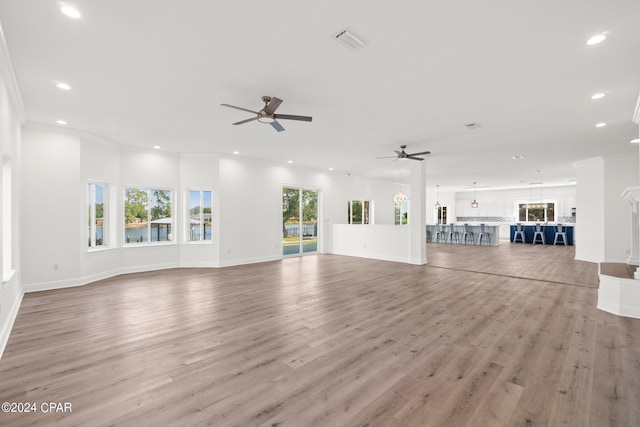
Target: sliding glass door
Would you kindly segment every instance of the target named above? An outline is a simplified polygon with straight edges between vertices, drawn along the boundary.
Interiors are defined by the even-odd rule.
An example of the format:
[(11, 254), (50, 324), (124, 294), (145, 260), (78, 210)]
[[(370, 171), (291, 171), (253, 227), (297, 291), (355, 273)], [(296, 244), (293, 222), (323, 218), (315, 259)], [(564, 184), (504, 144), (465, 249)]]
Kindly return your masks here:
[(318, 191), (284, 187), (282, 193), (282, 200), (283, 214), (282, 219), (283, 251), (283, 255), (296, 255), (308, 253), (317, 252), (318, 248)]

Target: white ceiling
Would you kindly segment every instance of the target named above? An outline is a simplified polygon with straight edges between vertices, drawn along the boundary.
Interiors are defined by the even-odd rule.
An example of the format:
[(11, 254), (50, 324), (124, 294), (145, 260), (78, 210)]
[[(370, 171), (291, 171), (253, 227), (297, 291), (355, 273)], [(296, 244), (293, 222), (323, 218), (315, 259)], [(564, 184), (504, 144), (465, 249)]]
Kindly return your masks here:
[[(429, 184), (457, 190), (477, 181), (479, 187), (529, 186), (531, 182), (568, 183), (576, 177), (572, 162), (585, 158), (638, 152), (628, 141), (638, 136), (638, 128), (631, 121), (640, 87), (640, 0), (543, 0), (534, 2), (485, 0), (380, 2), (371, 0), (307, 2), (290, 0), (229, 2), (148, 0), (70, 1), (84, 16), (76, 21), (62, 14), (54, 0), (0, 0), (0, 18), (29, 122), (55, 125), (57, 119), (66, 119), (69, 128), (80, 129), (123, 144), (181, 152), (212, 152), (229, 154), (236, 150), (246, 156), (314, 168), (396, 179), (405, 161), (378, 160), (407, 143), (409, 152), (431, 150), (427, 171)], [(252, 117), (244, 112), (219, 106), (222, 102), (256, 110), (262, 108), (261, 95), (272, 95), (284, 100), (277, 113), (314, 116), (312, 123), (281, 120), (287, 131), (279, 133), (258, 121), (235, 127), (231, 123)], [(368, 43), (360, 52), (352, 52), (334, 40), (333, 35), (346, 28)], [(586, 46), (588, 37), (605, 31), (609, 37), (600, 45)], [(65, 93), (53, 84), (60, 80), (74, 87)], [(482, 128), (468, 131), (463, 124), (477, 122)], [(604, 99), (591, 100), (595, 92), (606, 92)], [(608, 123), (603, 129), (594, 127), (599, 121)], [(521, 160), (512, 160), (513, 154), (526, 156)]]

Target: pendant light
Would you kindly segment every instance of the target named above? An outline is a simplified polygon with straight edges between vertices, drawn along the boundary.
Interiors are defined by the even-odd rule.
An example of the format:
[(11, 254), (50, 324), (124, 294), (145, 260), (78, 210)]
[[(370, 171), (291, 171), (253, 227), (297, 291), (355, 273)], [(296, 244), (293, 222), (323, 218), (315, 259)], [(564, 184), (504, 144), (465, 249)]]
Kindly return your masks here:
[(438, 209), (442, 206), (441, 205), (438, 200), (439, 200), (439, 185), (437, 185), (436, 188), (436, 201), (435, 208)]
[(476, 182), (474, 182), (474, 199), (472, 203), (471, 202), (471, 207), (474, 208), (478, 208), (479, 205), (477, 201), (476, 200)]
[(402, 177), (401, 172), (399, 172), (400, 182), (400, 191), (394, 195), (392, 199), (396, 205), (400, 205), (404, 203), (407, 199), (408, 197), (401, 191), (402, 183)]

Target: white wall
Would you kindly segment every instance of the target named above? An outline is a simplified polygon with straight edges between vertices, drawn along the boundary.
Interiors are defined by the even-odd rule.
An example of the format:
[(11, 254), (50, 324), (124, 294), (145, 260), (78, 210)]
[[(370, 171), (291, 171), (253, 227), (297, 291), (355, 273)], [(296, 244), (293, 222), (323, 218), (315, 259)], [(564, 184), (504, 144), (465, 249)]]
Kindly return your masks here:
[(497, 190), (477, 190), (478, 209), (470, 208), (474, 195), (473, 190), (456, 193), (456, 217), (490, 216), (505, 217), (513, 217), (517, 219), (516, 207), (518, 203), (533, 201), (556, 200), (555, 212), (557, 216), (571, 216), (571, 208), (576, 207), (576, 185), (546, 187), (542, 185), (533, 185), (528, 188)]
[(412, 263), (411, 256), (411, 228), (407, 226), (399, 226), (386, 224), (382, 225), (361, 225), (333, 224), (332, 231), (334, 238), (332, 253), (349, 256), (354, 256), (408, 263)]
[(637, 185), (639, 172), (638, 159), (634, 156), (625, 155), (605, 158), (604, 165), (604, 200), (605, 204), (604, 213), (604, 233), (605, 239), (604, 262), (626, 262), (631, 252), (631, 223), (632, 217), (631, 206), (621, 196), (625, 188)]
[[(188, 199), (187, 192), (191, 190), (212, 190), (212, 201), (213, 207), (220, 207), (219, 156), (215, 154), (197, 153), (199, 154), (182, 154), (180, 161), (180, 185), (183, 191), (182, 198), (183, 202), (180, 206), (181, 212), (186, 212)], [(212, 238), (211, 242), (186, 243), (188, 237), (186, 229), (181, 229), (180, 238), (183, 243), (180, 247), (180, 265), (186, 267), (215, 267), (219, 265), (219, 254), (221, 229), (220, 224), (220, 208), (212, 211)], [(183, 218), (182, 225), (187, 221)]]
[(21, 178), (22, 186), (20, 194), (21, 212), (21, 228), (20, 232), (22, 269), (22, 284), (47, 283), (59, 282), (80, 276), (80, 241), (82, 225), (86, 223), (86, 213), (81, 216), (82, 197), (80, 175), (80, 137), (52, 132), (27, 127), (23, 130), (22, 141), (22, 163)]
[(577, 209), (575, 234), (576, 242), (576, 259), (586, 261), (599, 263), (605, 260), (605, 165), (603, 157), (598, 157), (579, 161), (575, 163), (576, 168), (577, 188), (576, 195)]
[(278, 259), (282, 258), (282, 187), (290, 187), (319, 190), (321, 211), (318, 231), (323, 252), (328, 251), (331, 245), (329, 229), (332, 223), (346, 222), (346, 209), (345, 176), (337, 174), (309, 171), (301, 168), (239, 157), (221, 157), (220, 162), (220, 204), (221, 208), (220, 227), (220, 265), (232, 265)]
[(20, 242), (19, 235), (20, 213), (20, 202), (18, 198), (20, 191), (20, 181), (19, 174), (21, 166), (21, 130), (19, 117), (15, 109), (15, 101), (10, 94), (8, 81), (2, 48), (0, 48), (0, 125), (1, 167), (7, 167), (7, 175), (0, 173), (0, 240), (2, 244), (0, 248), (0, 270), (3, 274), (3, 279), (0, 285), (0, 358), (4, 350), (23, 295), (20, 279), (21, 273)]
[[(212, 154), (178, 154), (161, 151), (128, 148), (87, 134), (50, 126), (29, 124), (24, 130), (21, 204), (22, 226), (19, 233), (25, 262), (23, 268), (23, 285), (25, 290), (31, 291), (79, 285), (121, 273), (176, 267), (213, 267), (282, 259), (281, 226), (282, 209), (281, 202), (282, 186), (289, 186), (320, 190), (320, 205), (319, 232), (322, 252), (330, 252), (332, 247), (330, 227), (333, 223), (347, 223), (346, 201), (352, 197), (374, 201), (375, 222), (393, 224), (393, 207), (392, 196), (401, 187), (396, 183), (352, 177), (342, 174), (312, 171), (292, 166), (233, 156), (220, 156)], [(165, 188), (174, 191), (174, 244), (124, 246), (123, 241), (123, 188), (128, 186)], [(195, 244), (186, 242), (186, 192), (190, 189), (213, 189), (213, 240), (209, 243)], [(86, 240), (86, 185), (90, 181), (106, 184), (108, 205), (106, 216), (109, 224), (106, 249), (88, 250)], [(402, 190), (409, 195), (408, 184)]]
[[(357, 176), (347, 175), (344, 182), (344, 189), (346, 196), (346, 200), (366, 200), (374, 202), (374, 223), (381, 225), (386, 224), (392, 226), (395, 222), (393, 195), (401, 191), (411, 199), (411, 189), (407, 182), (406, 175), (403, 183), (394, 182), (377, 179), (371, 179)], [(347, 223), (346, 203), (345, 201), (344, 212), (336, 223)]]

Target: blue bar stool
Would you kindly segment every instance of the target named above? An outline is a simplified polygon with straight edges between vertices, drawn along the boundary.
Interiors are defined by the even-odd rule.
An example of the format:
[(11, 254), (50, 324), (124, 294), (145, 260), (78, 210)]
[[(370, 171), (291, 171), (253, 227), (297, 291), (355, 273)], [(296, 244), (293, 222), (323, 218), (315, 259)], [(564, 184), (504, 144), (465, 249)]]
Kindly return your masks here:
[(521, 223), (517, 223), (516, 225), (516, 229), (514, 235), (513, 242), (515, 243), (517, 242), (519, 237), (520, 237), (522, 243), (525, 243), (525, 236), (523, 227)]
[(439, 240), (446, 241), (445, 238), (445, 237), (441, 224), (436, 224), (435, 227), (435, 242), (437, 243), (441, 241)]
[(537, 238), (540, 237), (541, 241), (542, 244), (546, 244), (545, 237), (541, 224), (538, 223), (535, 225), (535, 229), (532, 243), (535, 244), (537, 243)]
[(448, 239), (449, 243), (453, 243), (453, 239), (455, 238), (458, 244), (459, 242), (460, 244), (460, 236), (459, 232), (455, 230), (455, 224), (450, 222), (449, 226)]
[(463, 227), (464, 231), (463, 235), (463, 239), (462, 243), (467, 244), (467, 239), (470, 239), (472, 244), (475, 244), (475, 240), (474, 233), (471, 229), (469, 225), (470, 224), (464, 224)]
[(491, 243), (490, 233), (485, 228), (485, 224), (480, 224), (480, 231), (478, 240), (478, 244), (482, 246), (482, 240), (484, 236), (487, 245), (490, 245)]
[(563, 225), (559, 223), (556, 226), (556, 230), (553, 244), (556, 245), (557, 241), (558, 241), (558, 237), (561, 237), (565, 246), (567, 245), (567, 234), (563, 229)]

